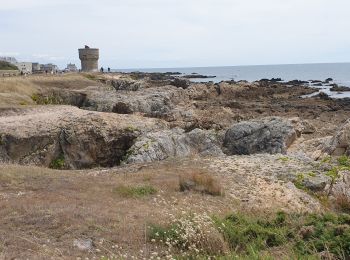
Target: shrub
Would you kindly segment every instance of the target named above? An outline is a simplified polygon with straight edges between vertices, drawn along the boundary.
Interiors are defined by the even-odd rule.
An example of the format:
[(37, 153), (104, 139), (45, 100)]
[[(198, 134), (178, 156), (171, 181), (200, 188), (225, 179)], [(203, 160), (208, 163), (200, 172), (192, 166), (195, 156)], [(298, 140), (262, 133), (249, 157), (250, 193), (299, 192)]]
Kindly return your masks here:
[(342, 156), (338, 158), (338, 162), (340, 166), (350, 167), (350, 162), (349, 157), (348, 157), (345, 155)]
[(65, 166), (65, 160), (64, 155), (60, 155), (59, 157), (52, 161), (49, 167), (53, 169), (63, 169)]
[(191, 190), (203, 193), (212, 195), (217, 196), (223, 195), (222, 187), (221, 186), (217, 180), (215, 179), (210, 175), (206, 173), (195, 172), (188, 175), (181, 175), (179, 178), (179, 187), (182, 192)]
[[(206, 214), (198, 214), (194, 213), (191, 215), (183, 215), (179, 217), (175, 217), (174, 215), (170, 216), (171, 222), (168, 226), (150, 225), (148, 231), (148, 236), (151, 241), (161, 243), (167, 247), (167, 252), (173, 253), (182, 252), (179, 258), (184, 257), (187, 259), (201, 259), (199, 256), (204, 256), (221, 255), (227, 252), (227, 246), (223, 239), (223, 238), (216, 228), (212, 219)], [(206, 257), (202, 259), (207, 259)]]
[(156, 194), (158, 192), (157, 191), (154, 187), (150, 186), (144, 186), (134, 187), (121, 185), (116, 188), (112, 191), (123, 197), (128, 198), (139, 198), (144, 197), (150, 195)]
[(316, 257), (319, 253), (327, 252), (341, 259), (348, 259), (350, 256), (350, 215), (323, 214), (321, 215), (314, 214), (304, 215), (287, 215), (283, 213), (278, 213), (274, 219), (262, 220), (258, 218), (234, 214), (222, 220), (216, 218), (216, 224), (231, 248), (234, 252), (242, 255), (250, 254), (249, 251), (259, 252), (268, 251), (275, 247), (281, 247), (290, 248), (299, 259), (311, 259), (308, 257)]

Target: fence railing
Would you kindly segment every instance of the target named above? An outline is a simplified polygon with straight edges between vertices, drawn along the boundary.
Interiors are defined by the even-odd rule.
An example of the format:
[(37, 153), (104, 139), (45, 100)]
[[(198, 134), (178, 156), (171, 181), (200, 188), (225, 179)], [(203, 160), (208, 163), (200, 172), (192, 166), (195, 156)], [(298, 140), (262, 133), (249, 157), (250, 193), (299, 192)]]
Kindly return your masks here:
[(0, 77), (8, 77), (20, 75), (20, 72), (17, 70), (0, 70)]

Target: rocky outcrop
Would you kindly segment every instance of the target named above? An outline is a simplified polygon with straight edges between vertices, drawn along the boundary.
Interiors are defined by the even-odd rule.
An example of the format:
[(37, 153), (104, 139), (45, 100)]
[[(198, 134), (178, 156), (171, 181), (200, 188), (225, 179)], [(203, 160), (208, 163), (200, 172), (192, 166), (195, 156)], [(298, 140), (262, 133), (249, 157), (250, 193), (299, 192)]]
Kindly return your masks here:
[(126, 116), (122, 115), (101, 113), (82, 110), (74, 107), (66, 106), (47, 106), (29, 109), (25, 109), (17, 111), (12, 116), (8, 111), (5, 116), (0, 116), (0, 160), (24, 164), (32, 164), (46, 166), (50, 166), (54, 168), (87, 168), (97, 166), (111, 166), (118, 165), (128, 150), (134, 143), (135, 139), (141, 134), (151, 130), (161, 129), (165, 125), (154, 119), (141, 118), (134, 115), (130, 115)]
[(181, 90), (173, 86), (166, 86), (159, 88), (156, 87), (140, 89), (137, 91), (113, 91), (106, 89), (102, 89), (98, 87), (92, 87), (85, 89), (86, 99), (83, 108), (85, 109), (106, 112), (112, 112), (124, 114), (141, 113), (149, 117), (162, 117), (171, 111), (177, 103), (186, 99), (186, 93), (181, 92)]
[(223, 155), (220, 145), (220, 134), (214, 131), (208, 131), (197, 129), (187, 133), (183, 130), (179, 128), (175, 128), (175, 129), (149, 133), (137, 139), (134, 145), (129, 149), (127, 157), (125, 161), (127, 163), (133, 163), (157, 161), (166, 159), (170, 157), (185, 157), (197, 154), (204, 156), (214, 156)]
[(112, 79), (111, 84), (116, 91), (123, 90), (132, 91), (136, 91), (142, 88), (142, 81), (136, 81), (124, 79), (125, 80), (119, 79), (117, 80), (113, 80)]
[(298, 136), (302, 134), (311, 134), (316, 132), (316, 128), (308, 121), (306, 120), (302, 120), (298, 117), (293, 117), (295, 118), (290, 118), (289, 121), (290, 121), (297, 132), (298, 134)]
[(345, 155), (350, 155), (350, 118), (345, 124), (338, 129), (336, 133), (329, 141), (324, 143), (322, 151), (330, 155), (336, 155), (334, 156), (340, 155), (347, 154)]
[(292, 124), (288, 121), (278, 117), (269, 117), (267, 118), (242, 122), (234, 125), (228, 129), (225, 135), (224, 142), (225, 152), (230, 155), (237, 154), (243, 154), (268, 153), (274, 154), (277, 153), (286, 153), (287, 148), (290, 146), (297, 137), (297, 133)]

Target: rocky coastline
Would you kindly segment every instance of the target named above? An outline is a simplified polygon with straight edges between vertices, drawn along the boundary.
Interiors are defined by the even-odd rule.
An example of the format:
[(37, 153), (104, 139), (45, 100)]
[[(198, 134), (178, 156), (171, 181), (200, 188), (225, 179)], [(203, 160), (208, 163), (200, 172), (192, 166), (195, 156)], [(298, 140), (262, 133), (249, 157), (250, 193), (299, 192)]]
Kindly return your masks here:
[[(188, 79), (211, 77), (200, 75), (182, 76), (175, 72), (159, 73), (137, 73), (80, 74), (75, 77), (85, 83), (78, 87), (63, 83), (64, 76), (52, 79), (54, 84), (43, 77), (26, 79), (33, 87), (33, 92), (11, 103), (0, 108), (0, 165), (20, 165), (25, 168), (33, 166), (58, 170), (84, 172), (88, 175), (109, 172), (138, 171), (144, 167), (169, 171), (179, 166), (186, 167), (195, 161), (197, 170), (213, 171), (216, 177), (223, 180), (227, 201), (238, 201), (239, 207), (248, 207), (252, 210), (264, 208), (274, 211), (277, 207), (288, 212), (297, 209), (301, 212), (319, 212), (324, 210), (320, 196), (326, 196), (331, 205), (340, 195), (350, 201), (349, 165), (344, 161), (350, 154), (350, 99), (333, 99), (326, 94), (310, 95), (317, 94), (318, 89), (314, 87), (332, 83), (332, 79), (305, 81), (296, 80), (285, 82), (280, 79), (264, 79), (254, 82), (232, 81), (196, 83)], [(334, 85), (331, 91), (347, 91), (347, 89)], [(269, 190), (281, 192), (281, 196), (272, 195)], [(24, 100), (29, 100), (27, 104), (20, 103)]]

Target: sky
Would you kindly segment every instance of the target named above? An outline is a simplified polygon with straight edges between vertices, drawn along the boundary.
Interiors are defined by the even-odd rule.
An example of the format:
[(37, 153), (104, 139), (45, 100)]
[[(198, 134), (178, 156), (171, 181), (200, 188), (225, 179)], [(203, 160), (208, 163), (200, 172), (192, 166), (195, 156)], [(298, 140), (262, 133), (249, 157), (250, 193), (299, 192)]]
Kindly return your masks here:
[(80, 65), (77, 49), (87, 45), (100, 49), (100, 65), (117, 69), (124, 68), (143, 68), (252, 65), (273, 64), (350, 62), (350, 0), (345, 0), (0, 0), (0, 56), (15, 56), (18, 60), (45, 63), (56, 63), (62, 68), (70, 62)]

